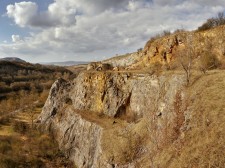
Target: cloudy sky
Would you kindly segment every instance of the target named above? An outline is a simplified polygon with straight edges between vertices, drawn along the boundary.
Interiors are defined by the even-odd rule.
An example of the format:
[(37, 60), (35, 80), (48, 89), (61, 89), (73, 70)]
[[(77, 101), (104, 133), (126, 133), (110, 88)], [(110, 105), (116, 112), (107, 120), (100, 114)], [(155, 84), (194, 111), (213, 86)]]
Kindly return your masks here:
[(183, 28), (189, 30), (195, 29), (200, 25), (208, 18), (216, 15), (217, 13), (225, 10), (225, 0), (34, 0), (30, 1), (10, 0), (0, 0), (0, 57), (18, 57), (33, 62), (65, 61), (69, 60), (80, 61), (92, 61), (104, 59), (119, 54), (123, 54), (134, 51), (143, 46), (150, 37), (165, 30), (173, 31), (178, 28)]

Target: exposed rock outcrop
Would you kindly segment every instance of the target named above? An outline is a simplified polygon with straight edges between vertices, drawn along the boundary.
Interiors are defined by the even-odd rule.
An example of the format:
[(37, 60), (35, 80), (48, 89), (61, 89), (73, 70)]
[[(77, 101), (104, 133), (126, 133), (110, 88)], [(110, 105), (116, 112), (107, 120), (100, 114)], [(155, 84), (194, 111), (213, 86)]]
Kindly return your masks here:
[[(168, 64), (174, 59), (175, 53), (181, 47), (187, 46), (187, 37), (193, 36), (192, 42), (201, 44), (196, 48), (197, 53), (201, 53), (209, 39), (214, 42), (216, 47), (219, 48), (223, 45), (214, 38), (220, 33), (211, 30), (208, 34), (204, 32), (198, 33), (189, 32), (174, 34), (154, 41), (150, 41), (146, 44), (145, 48), (137, 53), (130, 54), (96, 63), (92, 63), (88, 65), (87, 71), (81, 72), (73, 81), (67, 81), (60, 79), (54, 83), (39, 119), (39, 125), (44, 129), (53, 133), (59, 143), (60, 147), (75, 164), (80, 168), (98, 168), (107, 167), (111, 168), (115, 167), (120, 168), (133, 167), (144, 162), (144, 158), (150, 158), (166, 146), (174, 145), (177, 151), (180, 144), (179, 140), (185, 137), (185, 130), (190, 129), (189, 122), (192, 116), (192, 110), (189, 106), (184, 89), (185, 77), (183, 73), (173, 73), (167, 72), (159, 74), (154, 74), (142, 70), (146, 67), (158, 62), (163, 65)], [(223, 55), (215, 47), (212, 52), (218, 52), (220, 58)], [(153, 159), (146, 162), (153, 165)]]
[(225, 31), (225, 26), (221, 26), (207, 31), (199, 32), (191, 32), (183, 31), (175, 33), (171, 35), (166, 36), (156, 39), (152, 39), (147, 42), (143, 50), (136, 52), (120, 56), (115, 57), (102, 61), (102, 63), (110, 64), (113, 67), (117, 67), (122, 69), (131, 70), (138, 70), (150, 67), (151, 66), (156, 63), (163, 65), (171, 64), (176, 58), (176, 54), (179, 49), (186, 46), (190, 44), (194, 46), (196, 53), (195, 58), (197, 63), (197, 58), (202, 56), (205, 50), (209, 49), (209, 46), (213, 46), (211, 51), (216, 57), (221, 64), (225, 64), (224, 58), (225, 52), (225, 39), (224, 35)]
[(88, 72), (89, 71), (91, 70), (102, 71), (111, 70), (112, 68), (112, 66), (110, 64), (98, 62), (91, 62), (93, 63), (89, 63), (87, 67)]
[(129, 53), (125, 55), (120, 56), (112, 58), (102, 61), (102, 63), (104, 63), (112, 65), (112, 67), (118, 67), (125, 68), (132, 65), (133, 64), (139, 61), (142, 56), (144, 56), (144, 53), (143, 55), (142, 51), (139, 52)]
[[(158, 77), (147, 74), (141, 73), (132, 74), (128, 73), (117, 73), (117, 74), (106, 72), (82, 72), (77, 78), (70, 82), (59, 79), (52, 87), (51, 91), (39, 119), (40, 124), (47, 130), (52, 131), (60, 145), (60, 148), (67, 153), (69, 158), (75, 162), (80, 167), (105, 167), (111, 164), (126, 164), (125, 154), (119, 149), (112, 151), (102, 146), (120, 146), (119, 140), (115, 141), (118, 137), (110, 142), (107, 141), (106, 134), (109, 134), (111, 128), (111, 134), (114, 134), (116, 130), (111, 126), (115, 123), (118, 130), (128, 130), (133, 134), (137, 134), (141, 137), (145, 135), (141, 132), (134, 130), (134, 122), (138, 124), (148, 118), (144, 127), (151, 129), (158, 128), (158, 134), (157, 141), (162, 144), (162, 140), (168, 136), (173, 136), (174, 132), (171, 132), (166, 135), (162, 132), (169, 127), (165, 125), (165, 122), (172, 130), (178, 126), (174, 124), (177, 117), (174, 111), (174, 101), (178, 92), (179, 94), (183, 86), (183, 76), (169, 76), (165, 75)], [(126, 137), (128, 132), (126, 131), (118, 134), (126, 141), (131, 137)], [(132, 162), (132, 160), (128, 160), (127, 163)], [(102, 115), (107, 117), (98, 117)], [(102, 123), (103, 120), (107, 124)], [(115, 122), (115, 119), (120, 121)], [(157, 115), (159, 112), (161, 115)]]

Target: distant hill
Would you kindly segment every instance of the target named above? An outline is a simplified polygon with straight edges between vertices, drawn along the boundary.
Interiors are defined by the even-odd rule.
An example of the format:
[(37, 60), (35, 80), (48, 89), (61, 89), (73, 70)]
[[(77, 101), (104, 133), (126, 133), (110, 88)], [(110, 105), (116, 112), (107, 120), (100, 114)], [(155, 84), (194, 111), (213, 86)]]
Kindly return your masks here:
[(51, 65), (64, 66), (71, 66), (76, 65), (87, 64), (90, 62), (78, 61), (67, 61), (63, 62), (43, 62), (39, 64), (47, 65)]
[(6, 57), (4, 58), (0, 58), (0, 60), (14, 62), (25, 62), (23, 63), (27, 62), (17, 57)]
[[(90, 62), (80, 61), (66, 61), (64, 62), (41, 62), (40, 64), (44, 65), (48, 65), (63, 66), (67, 66), (82, 65), (87, 64)], [(21, 59), (17, 57), (6, 57), (4, 58), (0, 58), (0, 61), (4, 61), (15, 62), (26, 63), (26, 61)]]
[(52, 84), (57, 78), (61, 77), (66, 78), (70, 77), (73, 73), (69, 70), (64, 67), (36, 64), (32, 64), (27, 62), (17, 61), (11, 61), (0, 59), (0, 100), (8, 97), (14, 93), (15, 93), (22, 90), (29, 92), (33, 90), (37, 90), (38, 93), (42, 93), (45, 90), (49, 90)]

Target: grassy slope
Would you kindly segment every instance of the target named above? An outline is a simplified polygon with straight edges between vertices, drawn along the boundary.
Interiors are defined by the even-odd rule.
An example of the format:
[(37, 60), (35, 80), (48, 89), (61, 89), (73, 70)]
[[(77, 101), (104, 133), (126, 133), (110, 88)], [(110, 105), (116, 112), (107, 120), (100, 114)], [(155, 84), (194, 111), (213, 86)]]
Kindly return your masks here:
[(160, 167), (169, 167), (173, 168), (177, 167), (198, 168), (205, 167), (209, 168), (216, 167), (222, 168), (225, 167), (225, 71), (213, 71), (198, 79), (194, 84), (187, 89), (188, 99), (190, 111), (192, 111), (191, 118), (187, 126), (191, 127), (184, 132), (178, 141), (174, 142), (174, 144), (159, 151), (158, 155), (154, 159), (154, 165)]

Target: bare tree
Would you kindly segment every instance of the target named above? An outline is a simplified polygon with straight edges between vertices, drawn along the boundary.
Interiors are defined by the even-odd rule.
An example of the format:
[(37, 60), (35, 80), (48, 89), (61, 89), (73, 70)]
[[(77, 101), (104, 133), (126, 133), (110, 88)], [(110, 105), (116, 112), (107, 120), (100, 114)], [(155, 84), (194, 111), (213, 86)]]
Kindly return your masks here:
[(186, 81), (187, 85), (189, 85), (191, 76), (191, 71), (193, 63), (193, 60), (196, 56), (195, 48), (193, 42), (193, 37), (194, 36), (190, 35), (186, 38), (186, 42), (185, 46), (180, 47), (177, 52), (176, 54), (176, 58), (177, 57), (180, 64), (185, 72), (186, 76)]

